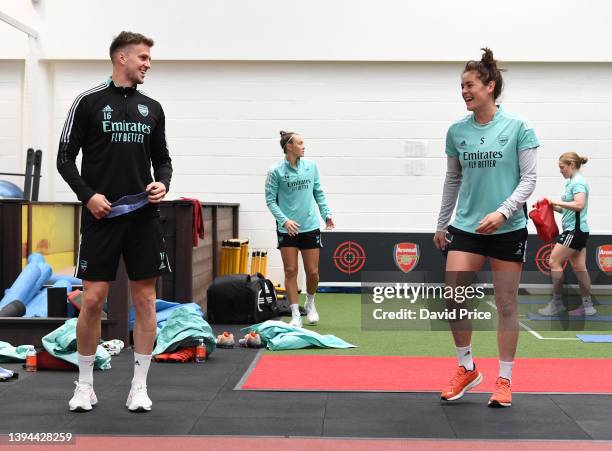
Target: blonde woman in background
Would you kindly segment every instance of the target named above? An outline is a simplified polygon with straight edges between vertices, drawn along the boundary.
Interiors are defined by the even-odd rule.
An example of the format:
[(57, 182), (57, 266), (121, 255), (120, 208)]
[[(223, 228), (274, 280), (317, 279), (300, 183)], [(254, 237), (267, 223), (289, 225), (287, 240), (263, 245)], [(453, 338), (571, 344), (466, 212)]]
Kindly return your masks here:
[(588, 158), (581, 156), (574, 152), (565, 152), (559, 158), (559, 171), (566, 180), (565, 191), (560, 201), (549, 200), (555, 211), (562, 214), (562, 227), (563, 231), (554, 247), (550, 257), (551, 276), (553, 284), (553, 297), (547, 306), (539, 310), (540, 314), (547, 316), (554, 316), (565, 310), (562, 300), (563, 279), (563, 266), (569, 261), (578, 279), (582, 301), (581, 306), (568, 313), (573, 316), (588, 316), (596, 314), (591, 298), (591, 282), (586, 266), (586, 246), (589, 235), (589, 228), (587, 222), (589, 187), (584, 177), (580, 171), (581, 166), (587, 163)]

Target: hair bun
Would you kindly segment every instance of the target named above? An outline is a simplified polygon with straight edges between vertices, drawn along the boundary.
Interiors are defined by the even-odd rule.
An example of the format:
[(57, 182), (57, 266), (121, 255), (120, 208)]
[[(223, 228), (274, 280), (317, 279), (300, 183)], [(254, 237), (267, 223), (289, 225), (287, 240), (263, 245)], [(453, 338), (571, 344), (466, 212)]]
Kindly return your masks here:
[(283, 130), (280, 131), (280, 136), (282, 137), (287, 134), (289, 133)]
[(588, 161), (588, 157), (580, 157), (581, 161), (582, 166), (583, 165), (587, 163)]
[(491, 65), (496, 63), (493, 53), (493, 52), (490, 48), (486, 47), (480, 49), (484, 52), (481, 58), (481, 62), (488, 65)]

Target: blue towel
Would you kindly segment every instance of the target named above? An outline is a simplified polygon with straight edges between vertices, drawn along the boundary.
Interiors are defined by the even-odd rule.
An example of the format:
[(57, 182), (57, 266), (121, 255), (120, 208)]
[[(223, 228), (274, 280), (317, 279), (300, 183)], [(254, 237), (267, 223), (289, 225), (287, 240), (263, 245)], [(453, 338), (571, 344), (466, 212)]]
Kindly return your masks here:
[(612, 343), (612, 335), (604, 335), (582, 334), (577, 334), (576, 336), (582, 341), (588, 343)]
[(111, 212), (105, 218), (110, 218), (126, 214), (141, 208), (149, 203), (148, 198), (148, 193), (147, 191), (137, 194), (124, 196), (119, 199), (111, 204)]

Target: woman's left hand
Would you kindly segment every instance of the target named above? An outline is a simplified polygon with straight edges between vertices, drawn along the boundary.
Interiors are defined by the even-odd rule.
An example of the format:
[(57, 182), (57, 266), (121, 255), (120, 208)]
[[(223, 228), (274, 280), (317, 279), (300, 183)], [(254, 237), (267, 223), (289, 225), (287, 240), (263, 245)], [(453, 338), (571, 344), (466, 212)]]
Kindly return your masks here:
[(326, 222), (326, 230), (330, 230), (334, 228), (335, 226), (335, 224), (332, 218), (333, 217), (328, 217), (325, 222)]
[(484, 218), (480, 221), (479, 226), (475, 231), (476, 233), (487, 234), (491, 234), (501, 227), (506, 220), (506, 217), (501, 213), (496, 211), (491, 213), (490, 213)]

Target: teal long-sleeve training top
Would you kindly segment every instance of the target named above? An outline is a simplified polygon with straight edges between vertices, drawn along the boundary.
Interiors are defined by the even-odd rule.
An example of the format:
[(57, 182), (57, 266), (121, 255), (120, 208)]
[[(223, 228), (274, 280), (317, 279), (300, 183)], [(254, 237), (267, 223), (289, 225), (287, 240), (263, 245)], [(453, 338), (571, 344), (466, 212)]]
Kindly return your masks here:
[(284, 159), (271, 167), (268, 171), (265, 188), (266, 203), (277, 223), (277, 230), (282, 233), (288, 233), (284, 226), (287, 220), (292, 220), (300, 224), (299, 233), (320, 229), (320, 220), (316, 210), (316, 205), (323, 220), (327, 220), (332, 214), (327, 204), (316, 165), (313, 161), (301, 158), (297, 162), (296, 167), (292, 167), (288, 160)]

